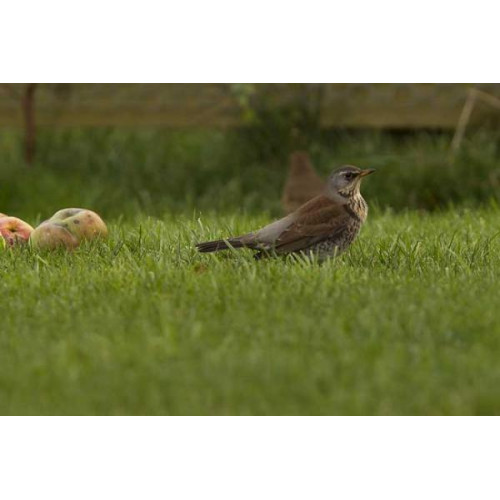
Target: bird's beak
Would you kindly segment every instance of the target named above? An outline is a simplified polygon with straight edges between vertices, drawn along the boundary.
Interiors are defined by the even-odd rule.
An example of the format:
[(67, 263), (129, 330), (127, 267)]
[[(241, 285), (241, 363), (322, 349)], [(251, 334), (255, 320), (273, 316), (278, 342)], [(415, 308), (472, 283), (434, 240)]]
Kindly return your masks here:
[(375, 169), (365, 169), (364, 171), (363, 169), (359, 175), (359, 177), (364, 177), (371, 174), (375, 172)]

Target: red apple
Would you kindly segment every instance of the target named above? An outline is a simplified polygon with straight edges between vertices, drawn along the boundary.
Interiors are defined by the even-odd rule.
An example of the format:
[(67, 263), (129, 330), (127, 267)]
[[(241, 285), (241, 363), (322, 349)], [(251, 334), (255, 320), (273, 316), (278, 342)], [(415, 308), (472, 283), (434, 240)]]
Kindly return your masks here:
[(16, 244), (27, 242), (33, 229), (29, 224), (20, 219), (15, 217), (4, 216), (0, 218), (0, 235), (10, 247)]

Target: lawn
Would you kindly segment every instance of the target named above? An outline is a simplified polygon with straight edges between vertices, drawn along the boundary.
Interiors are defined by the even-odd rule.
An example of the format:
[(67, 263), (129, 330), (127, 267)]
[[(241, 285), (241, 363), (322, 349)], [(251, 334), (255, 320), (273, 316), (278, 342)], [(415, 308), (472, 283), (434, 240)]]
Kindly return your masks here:
[(270, 220), (270, 214), (240, 211), (204, 212), (193, 215), (138, 216), (110, 219), (110, 241), (85, 245), (73, 253), (38, 254), (27, 249), (0, 252), (0, 414), (8, 414), (424, 414), (500, 414), (500, 314), (498, 292), (500, 273), (500, 210), (493, 206), (474, 210), (460, 209), (431, 213), (373, 210), (358, 240), (345, 255), (323, 264), (285, 259), (254, 262), (250, 252), (197, 255), (193, 242), (252, 229)]

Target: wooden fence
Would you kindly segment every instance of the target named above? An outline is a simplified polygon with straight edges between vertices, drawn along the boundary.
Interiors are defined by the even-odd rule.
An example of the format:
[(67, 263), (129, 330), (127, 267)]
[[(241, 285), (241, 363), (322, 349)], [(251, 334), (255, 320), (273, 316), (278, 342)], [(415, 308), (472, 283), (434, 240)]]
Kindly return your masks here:
[[(450, 129), (455, 128), (469, 89), (475, 87), (500, 98), (500, 84), (246, 84), (38, 84), (34, 100), (34, 112), (37, 124), (49, 126), (106, 126), (110, 125), (188, 127), (231, 127), (245, 123), (245, 107), (265, 98), (268, 106), (300, 106), (312, 95), (317, 98), (320, 122), (323, 127), (376, 128), (431, 128)], [(7, 127), (21, 126), (23, 122), (22, 100), (27, 84), (0, 84), (0, 126)], [(470, 125), (498, 123), (499, 111), (480, 102), (470, 118)]]

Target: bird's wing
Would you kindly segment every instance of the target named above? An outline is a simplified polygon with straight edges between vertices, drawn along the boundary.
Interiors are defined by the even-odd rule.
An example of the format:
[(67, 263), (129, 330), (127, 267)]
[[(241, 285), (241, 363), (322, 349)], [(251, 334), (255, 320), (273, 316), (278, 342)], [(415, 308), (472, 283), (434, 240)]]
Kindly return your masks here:
[(301, 207), (296, 211), (294, 222), (285, 229), (275, 241), (274, 250), (277, 253), (284, 253), (295, 252), (306, 249), (311, 246), (327, 238), (335, 237), (336, 234), (341, 234), (345, 229), (348, 224), (352, 222), (350, 213), (346, 210), (345, 206), (331, 201), (330, 199), (324, 196), (318, 196)]

